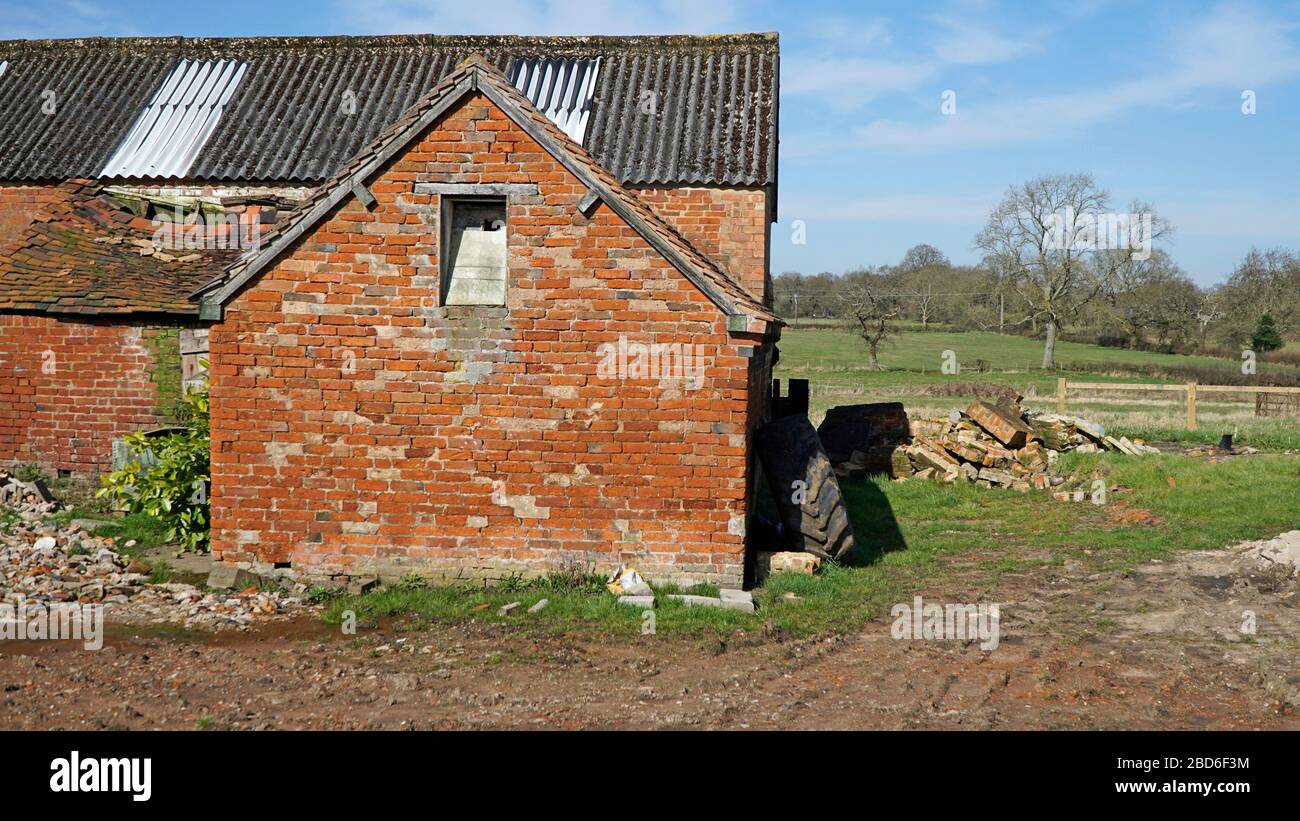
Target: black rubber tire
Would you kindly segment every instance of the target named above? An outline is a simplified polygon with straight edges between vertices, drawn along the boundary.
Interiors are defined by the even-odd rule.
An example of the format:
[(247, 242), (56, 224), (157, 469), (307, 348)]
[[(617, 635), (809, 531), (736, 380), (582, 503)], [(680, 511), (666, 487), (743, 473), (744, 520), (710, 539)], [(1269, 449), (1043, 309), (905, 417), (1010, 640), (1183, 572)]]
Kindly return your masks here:
[[(756, 433), (756, 448), (787, 534), (786, 549), (809, 552), (827, 559), (842, 561), (852, 552), (854, 544), (852, 528), (838, 483), (831, 464), (824, 451), (817, 433), (805, 415), (783, 417), (766, 425)], [(795, 481), (806, 482), (803, 504), (794, 503)]]

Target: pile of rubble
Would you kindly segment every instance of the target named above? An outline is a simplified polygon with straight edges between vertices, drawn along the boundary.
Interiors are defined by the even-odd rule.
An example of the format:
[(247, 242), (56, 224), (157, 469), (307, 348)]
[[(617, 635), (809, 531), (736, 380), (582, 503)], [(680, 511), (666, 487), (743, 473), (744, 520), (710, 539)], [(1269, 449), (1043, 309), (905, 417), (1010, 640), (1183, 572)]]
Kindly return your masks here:
[(48, 489), (39, 479), (31, 481), (22, 481), (4, 468), (0, 468), (0, 508), (7, 508), (17, 512), (21, 516), (28, 519), (48, 515), (57, 511), (60, 506)]
[[(1070, 451), (1086, 453), (1111, 450), (1131, 455), (1143, 455), (1160, 452), (1142, 442), (1109, 436), (1100, 425), (1075, 417), (1024, 412), (1019, 406), (1019, 396), (1010, 395), (997, 404), (976, 400), (963, 413), (955, 410), (947, 418), (923, 418), (910, 420), (907, 437), (853, 451), (847, 460), (834, 464), (837, 476), (855, 478), (874, 473), (886, 473), (895, 479), (920, 478), (955, 483), (963, 480), (985, 487), (1005, 487), (1024, 492), (1033, 489), (1047, 490), (1063, 483), (1065, 478), (1053, 475), (1050, 469), (1060, 453)], [(887, 464), (880, 463), (887, 452)]]
[(18, 521), (0, 527), (0, 601), (35, 614), (59, 604), (104, 605), (106, 619), (128, 623), (179, 623), (189, 628), (246, 629), (262, 622), (288, 618), (303, 604), (301, 597), (274, 590), (264, 590), (253, 587), (237, 592), (208, 592), (192, 584), (175, 583), (150, 584), (151, 565), (117, 552), (114, 538), (96, 537), (77, 524), (58, 526), (43, 523), (50, 501), (36, 501), (17, 507)]

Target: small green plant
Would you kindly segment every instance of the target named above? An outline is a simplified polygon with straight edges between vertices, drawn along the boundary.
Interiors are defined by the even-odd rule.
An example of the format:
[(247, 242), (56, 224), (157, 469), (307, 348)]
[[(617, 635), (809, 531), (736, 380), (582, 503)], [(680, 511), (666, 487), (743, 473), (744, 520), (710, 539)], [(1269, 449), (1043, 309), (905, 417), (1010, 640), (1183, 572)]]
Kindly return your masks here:
[(21, 516), (16, 509), (4, 507), (0, 507), (0, 533), (8, 533), (12, 528), (16, 524), (21, 520)]
[(512, 574), (499, 580), (497, 584), (497, 589), (502, 592), (507, 593), (516, 593), (530, 588), (530, 580), (526, 578), (521, 574), (513, 573)]
[(412, 573), (404, 576), (396, 583), (395, 588), (399, 590), (423, 590), (428, 588), (428, 581), (425, 577)]
[(339, 587), (329, 588), (317, 585), (309, 588), (305, 595), (308, 602), (314, 604), (322, 604), (344, 595), (344, 589)]
[(1273, 317), (1269, 314), (1262, 315), (1252, 336), (1251, 341), (1252, 348), (1259, 353), (1267, 353), (1283, 347), (1284, 341), (1276, 327)]
[(165, 538), (187, 551), (206, 551), (209, 540), (209, 507), (207, 495), (209, 476), (209, 403), (207, 384), (201, 388), (188, 391), (181, 403), (180, 420), (187, 426), (185, 430), (152, 437), (139, 433), (126, 436), (127, 446), (137, 458), (121, 469), (102, 478), (102, 486), (96, 497), (108, 496), (132, 513), (143, 513), (159, 520), (166, 527)]
[(52, 481), (51, 476), (38, 465), (29, 463), (17, 466), (14, 472), (15, 477), (20, 481), (25, 482), (40, 482), (48, 484)]
[(158, 561), (151, 566), (147, 579), (147, 583), (151, 585), (158, 585), (167, 583), (171, 581), (173, 576), (173, 570), (167, 562), (163, 561)]

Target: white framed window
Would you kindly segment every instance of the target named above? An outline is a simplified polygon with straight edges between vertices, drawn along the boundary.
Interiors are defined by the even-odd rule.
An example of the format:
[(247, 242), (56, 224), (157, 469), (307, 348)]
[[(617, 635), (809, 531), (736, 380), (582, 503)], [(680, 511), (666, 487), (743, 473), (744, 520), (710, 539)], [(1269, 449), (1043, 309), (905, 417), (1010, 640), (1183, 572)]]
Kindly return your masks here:
[(507, 276), (507, 202), (505, 198), (487, 197), (452, 197), (442, 197), (442, 246), (439, 253), (442, 264), (442, 287), (441, 304), (447, 306), (504, 306), (506, 302)]

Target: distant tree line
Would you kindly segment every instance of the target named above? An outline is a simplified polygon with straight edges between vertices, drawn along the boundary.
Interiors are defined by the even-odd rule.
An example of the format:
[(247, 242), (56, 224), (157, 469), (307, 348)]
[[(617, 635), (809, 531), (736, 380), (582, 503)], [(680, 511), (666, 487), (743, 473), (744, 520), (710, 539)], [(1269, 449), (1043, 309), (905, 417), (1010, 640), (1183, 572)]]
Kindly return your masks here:
[[(897, 264), (865, 267), (841, 275), (786, 272), (773, 279), (776, 310), (788, 322), (827, 320), (845, 323), (866, 341), (873, 368), (879, 343), (906, 327), (923, 329), (982, 330), (1028, 335), (1044, 340), (1043, 368), (1056, 367), (1055, 346), (1058, 338), (1135, 349), (1237, 356), (1246, 348), (1263, 355), (1300, 338), (1300, 254), (1286, 249), (1251, 250), (1221, 284), (1199, 288), (1158, 243), (1173, 232), (1151, 205), (1135, 201), (1120, 215), (1113, 213), (1109, 197), (1087, 174), (1042, 177), (1009, 190), (973, 243), (983, 261), (973, 266), (954, 265), (939, 249), (925, 243), (911, 248)], [(1129, 229), (1142, 243), (1115, 243), (1117, 220), (1119, 236)]]

